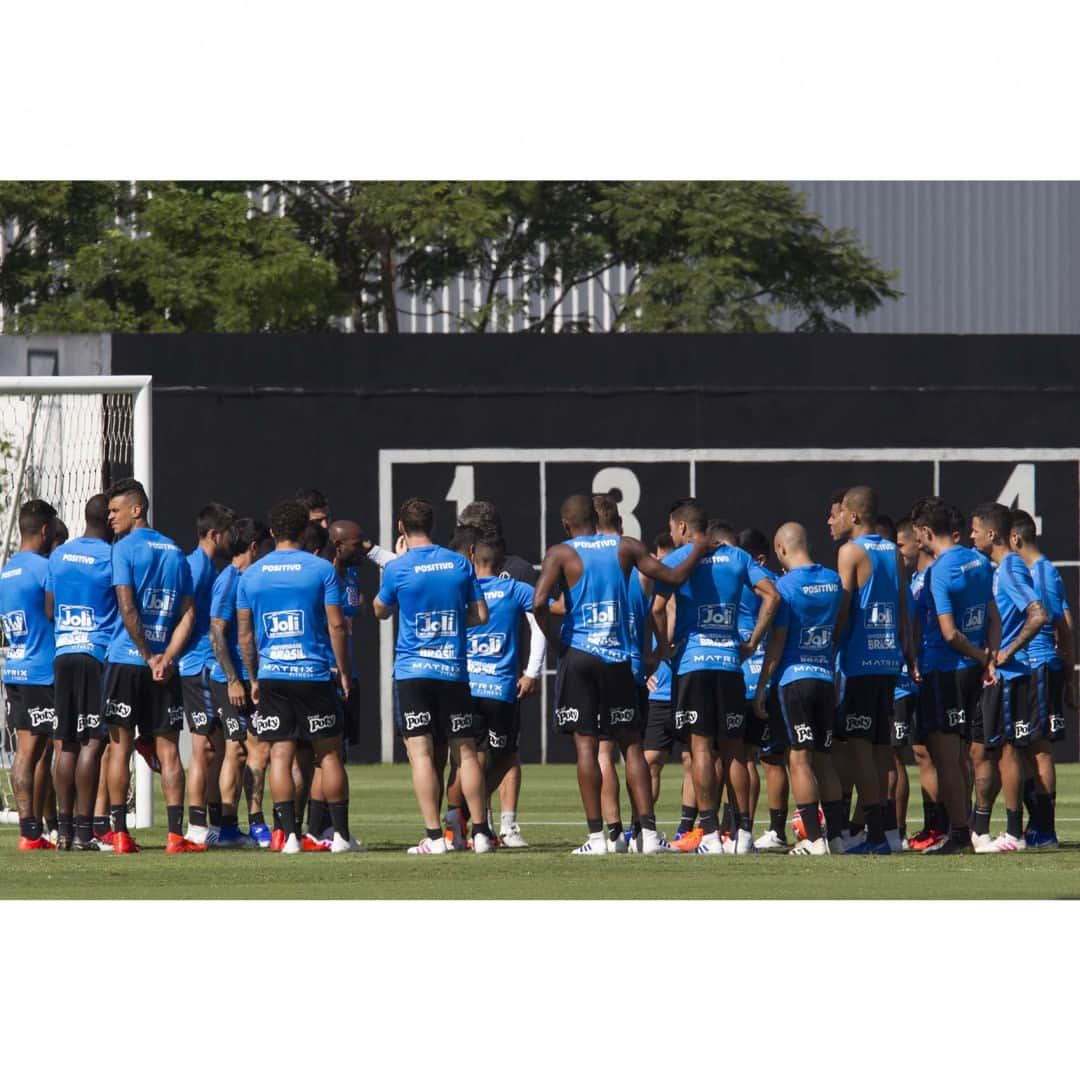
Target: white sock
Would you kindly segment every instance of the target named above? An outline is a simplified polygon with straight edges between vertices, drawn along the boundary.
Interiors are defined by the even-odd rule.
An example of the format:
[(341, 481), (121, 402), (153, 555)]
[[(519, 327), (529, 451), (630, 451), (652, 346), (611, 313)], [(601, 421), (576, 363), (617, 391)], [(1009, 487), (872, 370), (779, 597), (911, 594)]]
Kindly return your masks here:
[(500, 816), (500, 834), (505, 834), (511, 832), (516, 822), (516, 812), (512, 811), (502, 812)]

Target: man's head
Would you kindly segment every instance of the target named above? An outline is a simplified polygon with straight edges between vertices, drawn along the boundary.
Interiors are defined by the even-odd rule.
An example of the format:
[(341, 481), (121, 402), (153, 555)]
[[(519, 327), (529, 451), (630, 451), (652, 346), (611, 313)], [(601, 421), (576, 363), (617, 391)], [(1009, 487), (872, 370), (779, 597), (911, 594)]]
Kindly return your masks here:
[(840, 488), (833, 491), (830, 497), (830, 508), (827, 522), (833, 541), (840, 541), (846, 538), (839, 535), (837, 531), (839, 522), (838, 518), (847, 489)]
[(19, 513), (19, 529), (22, 549), (35, 551), (41, 554), (47, 554), (52, 550), (58, 511), (46, 501), (39, 499), (32, 499), (21, 505)]
[(968, 530), (968, 520), (960, 509), (956, 506), (952, 504), (948, 504), (947, 509), (949, 517), (949, 530), (954, 543), (960, 544)]
[(672, 504), (668, 512), (669, 531), (677, 547), (687, 543), (693, 537), (704, 535), (708, 522), (707, 516), (700, 502), (695, 497), (684, 497)]
[(266, 525), (251, 518), (238, 518), (230, 529), (229, 557), (233, 559), (244, 559), (248, 565), (256, 560), (272, 546), (270, 530)]
[(84, 513), (85, 521), (85, 535), (92, 538), (98, 538), (108, 540), (112, 539), (112, 530), (109, 523), (109, 498), (104, 492), (92, 496), (85, 505)]
[(495, 506), (492, 502), (484, 500), (476, 500), (463, 507), (458, 516), (458, 524), (478, 529), (482, 531), (494, 531), (502, 536), (502, 525), (500, 516)]
[(915, 527), (910, 517), (905, 517), (896, 525), (895, 541), (901, 557), (909, 570), (914, 570), (917, 564), (920, 550), (915, 531)]
[(303, 504), (296, 500), (284, 500), (271, 507), (268, 517), (271, 534), (277, 543), (299, 544), (310, 522), (308, 510)]
[(675, 549), (674, 541), (669, 531), (664, 531), (659, 533), (654, 537), (652, 545), (652, 551), (656, 558), (661, 559)]
[(124, 537), (137, 528), (145, 526), (147, 521), (149, 502), (148, 497), (141, 483), (134, 478), (117, 481), (106, 492), (108, 500), (108, 519), (110, 527), (117, 538)]
[(1038, 532), (1034, 519), (1027, 511), (1017, 510), (1012, 513), (1010, 532), (1010, 545), (1014, 551), (1020, 552), (1025, 549), (1038, 550)]
[(328, 542), (328, 529), (318, 520), (309, 519), (301, 535), (300, 544), (301, 549), (312, 554), (321, 555), (325, 552)]
[(780, 526), (774, 537), (774, 550), (778, 560), (785, 570), (804, 563), (809, 556), (809, 547), (806, 529), (802, 524), (795, 522), (788, 522)]
[(1011, 510), (1002, 504), (994, 502), (987, 502), (976, 507), (972, 514), (970, 538), (974, 547), (983, 554), (989, 556), (996, 549), (1008, 549), (1012, 516)]
[(416, 497), (405, 500), (401, 505), (398, 516), (398, 531), (406, 537), (417, 536), (430, 538), (434, 530), (435, 519), (433, 506), (429, 501)]
[(598, 522), (596, 512), (591, 495), (581, 494), (574, 494), (565, 499), (560, 508), (560, 515), (564, 531), (570, 536), (596, 533), (598, 526)]
[(737, 545), (751, 556), (758, 564), (763, 565), (767, 564), (769, 550), (767, 538), (764, 533), (755, 528), (750, 527), (744, 529), (738, 534)]
[(351, 566), (358, 565), (362, 562), (364, 553), (362, 548), (363, 534), (361, 527), (355, 522), (347, 520), (336, 520), (329, 526), (329, 540), (334, 549), (335, 561), (344, 566)]
[(618, 508), (618, 503), (611, 495), (593, 493), (592, 499), (597, 519), (597, 531), (601, 533), (621, 535), (622, 531), (622, 521)]
[(305, 506), (309, 515), (309, 519), (327, 527), (331, 521), (329, 504), (326, 495), (318, 489), (299, 489), (295, 496), (295, 500)]
[(230, 530), (236, 516), (232, 509), (218, 502), (211, 502), (202, 508), (197, 517), (197, 534), (200, 544), (206, 543), (212, 547), (214, 557), (227, 558), (230, 547)]
[(505, 558), (505, 544), (501, 537), (491, 529), (479, 534), (473, 548), (473, 562), (477, 574), (484, 577), (493, 576)]
[(475, 549), (482, 533), (475, 527), (458, 525), (447, 546), (453, 551), (461, 555), (474, 562)]
[(877, 518), (875, 527), (876, 533), (884, 539), (896, 542), (897, 532), (896, 526), (891, 517), (880, 513)]
[(61, 545), (68, 541), (70, 534), (65, 522), (57, 516), (54, 522), (54, 533), (51, 548), (50, 550), (54, 550)]
[(729, 524), (721, 519), (708, 519), (706, 529), (706, 535), (710, 542), (717, 544), (737, 545), (738, 535), (735, 529)]
[(935, 554), (935, 541), (939, 546), (943, 542), (952, 542), (952, 518), (949, 505), (938, 496), (928, 496), (919, 500), (912, 506), (910, 514), (916, 540), (921, 550), (930, 555)]
[(875, 529), (877, 514), (877, 496), (873, 489), (864, 485), (850, 487), (845, 491), (835, 512), (830, 514), (830, 528), (834, 539), (845, 541), (849, 540), (857, 529), (863, 532)]

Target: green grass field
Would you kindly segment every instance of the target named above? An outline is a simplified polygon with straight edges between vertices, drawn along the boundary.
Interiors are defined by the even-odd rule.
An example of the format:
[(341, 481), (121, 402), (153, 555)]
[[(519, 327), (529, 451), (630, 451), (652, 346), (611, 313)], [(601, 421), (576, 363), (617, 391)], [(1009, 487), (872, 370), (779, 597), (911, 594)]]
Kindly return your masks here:
[[(1042, 853), (934, 859), (910, 853), (881, 858), (796, 859), (777, 854), (712, 858), (686, 856), (572, 858), (568, 852), (584, 839), (584, 829), (572, 766), (526, 766), (520, 819), (529, 850), (500, 850), (483, 859), (466, 852), (435, 858), (408, 857), (404, 849), (423, 836), (406, 766), (351, 766), (352, 827), (370, 851), (355, 855), (306, 854), (290, 859), (259, 850), (225, 850), (187, 856), (164, 856), (164, 810), (159, 802), (155, 828), (137, 835), (144, 851), (127, 859), (99, 853), (16, 852), (17, 828), (0, 827), (0, 898), (47, 899), (720, 899), (901, 899), (1080, 898), (1080, 765), (1059, 767), (1058, 831), (1062, 848)], [(658, 810), (661, 827), (673, 834), (679, 798), (676, 770), (668, 770)], [(910, 820), (918, 829), (922, 818), (915, 776)], [(1003, 826), (1000, 801), (993, 829)], [(763, 807), (754, 834), (762, 832)]]

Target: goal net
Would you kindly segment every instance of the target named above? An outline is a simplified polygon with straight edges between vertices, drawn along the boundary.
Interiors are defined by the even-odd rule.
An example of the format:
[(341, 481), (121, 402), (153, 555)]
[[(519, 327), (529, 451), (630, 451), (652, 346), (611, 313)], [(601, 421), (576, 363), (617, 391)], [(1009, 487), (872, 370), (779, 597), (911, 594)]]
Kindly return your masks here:
[[(88, 376), (84, 377), (0, 377), (0, 568), (19, 547), (18, 508), (29, 499), (40, 498), (54, 506), (72, 537), (82, 534), (85, 502), (117, 480), (134, 476), (151, 492), (151, 376)], [(6, 700), (0, 711), (0, 820), (12, 821), (15, 805), (9, 776), (16, 740), (7, 725)], [(149, 771), (137, 757), (136, 778), (138, 824), (152, 824)], [(6, 641), (0, 647), (0, 659), (6, 658)]]

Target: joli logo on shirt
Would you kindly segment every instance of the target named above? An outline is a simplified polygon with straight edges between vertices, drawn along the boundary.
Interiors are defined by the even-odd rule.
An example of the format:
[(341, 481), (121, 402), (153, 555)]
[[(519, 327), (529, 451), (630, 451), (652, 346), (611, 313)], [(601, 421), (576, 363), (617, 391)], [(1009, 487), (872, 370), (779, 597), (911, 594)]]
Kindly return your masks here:
[(172, 612), (175, 602), (175, 591), (166, 589), (152, 588), (145, 590), (143, 596), (143, 611), (164, 614), (168, 614)]
[(94, 629), (96, 624), (94, 610), (90, 607), (77, 605), (59, 604), (56, 625), (58, 630), (80, 631), (89, 631)]
[(830, 645), (832, 638), (832, 628), (827, 626), (813, 626), (803, 628), (800, 635), (800, 647), (806, 649), (824, 649)]
[(616, 625), (618, 618), (618, 601), (601, 601), (582, 604), (582, 621), (585, 628), (603, 629)]
[(5, 635), (8, 639), (25, 637), (27, 633), (27, 621), (25, 611), (18, 610), (7, 613), (2, 616), (2, 622)]
[(421, 639), (455, 636), (458, 631), (458, 617), (456, 612), (452, 610), (420, 612), (416, 614), (414, 623), (416, 636)]
[(298, 636), (304, 634), (304, 612), (299, 610), (286, 610), (263, 614), (263, 624), (266, 635), (271, 638)]

